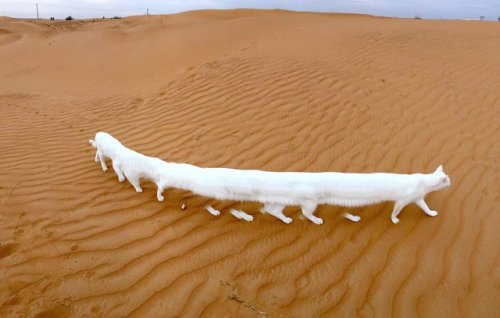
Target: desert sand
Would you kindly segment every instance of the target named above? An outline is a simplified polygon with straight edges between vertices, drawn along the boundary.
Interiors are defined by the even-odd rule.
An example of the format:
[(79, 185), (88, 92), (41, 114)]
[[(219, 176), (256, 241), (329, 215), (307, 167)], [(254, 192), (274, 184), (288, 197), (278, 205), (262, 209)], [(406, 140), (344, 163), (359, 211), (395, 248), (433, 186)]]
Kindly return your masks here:
[[(500, 23), (472, 21), (433, 21), (349, 15), (238, 10), (189, 12), (175, 15), (131, 17), (120, 20), (44, 21), (0, 17), (0, 317), (265, 317), (492, 317), (500, 311), (499, 207), (500, 83)], [(355, 209), (321, 205), (316, 214), (326, 221), (321, 227), (299, 218), (299, 208), (287, 208), (285, 213), (295, 220), (289, 225), (259, 211), (258, 203), (220, 202), (178, 190), (167, 190), (165, 203), (156, 201), (154, 185), (143, 181), (144, 193), (136, 193), (129, 183), (119, 183), (112, 170), (104, 173), (94, 161), (94, 150), (87, 142), (98, 131), (108, 131), (132, 149), (165, 160), (206, 166), (279, 171), (432, 172), (441, 163), (451, 179), (451, 188), (428, 195), (427, 204), (441, 214), (429, 218), (415, 204), (404, 208), (399, 225), (390, 223), (391, 203)], [(230, 216), (229, 208), (241, 209), (255, 217), (251, 224)], [(202, 208), (208, 203), (223, 211), (221, 217), (212, 216)], [(356, 224), (341, 217), (347, 210), (363, 218)]]

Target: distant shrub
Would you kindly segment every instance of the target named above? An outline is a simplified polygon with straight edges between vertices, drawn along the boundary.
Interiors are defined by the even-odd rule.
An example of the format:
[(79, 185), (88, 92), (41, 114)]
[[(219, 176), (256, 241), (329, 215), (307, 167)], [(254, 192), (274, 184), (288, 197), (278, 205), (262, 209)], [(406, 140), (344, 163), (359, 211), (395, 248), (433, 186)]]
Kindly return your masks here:
[(70, 21), (68, 20), (73, 20), (75, 19), (71, 16), (69, 16), (64, 19)]
[(414, 19), (421, 20), (422, 18), (422, 17), (417, 15), (417, 16), (414, 17)]
[(123, 17), (117, 16), (113, 16), (113, 19), (120, 19)]
[(50, 17), (50, 20), (53, 21), (56, 19), (54, 17)]

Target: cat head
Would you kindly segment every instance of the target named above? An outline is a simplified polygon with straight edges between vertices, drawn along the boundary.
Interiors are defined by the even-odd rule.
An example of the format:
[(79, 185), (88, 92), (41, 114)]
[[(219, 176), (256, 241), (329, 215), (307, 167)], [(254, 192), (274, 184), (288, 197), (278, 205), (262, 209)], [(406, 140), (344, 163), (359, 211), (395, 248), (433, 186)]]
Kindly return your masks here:
[(435, 190), (439, 190), (450, 186), (451, 182), (449, 176), (445, 174), (443, 170), (442, 165), (438, 165), (440, 166), (434, 171), (433, 176), (433, 187)]

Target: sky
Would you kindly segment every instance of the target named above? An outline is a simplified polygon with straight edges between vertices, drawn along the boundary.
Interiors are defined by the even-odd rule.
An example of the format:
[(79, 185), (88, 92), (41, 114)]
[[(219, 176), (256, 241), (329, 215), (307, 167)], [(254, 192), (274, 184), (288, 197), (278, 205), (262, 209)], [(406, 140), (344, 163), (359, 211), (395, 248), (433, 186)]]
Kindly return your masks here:
[(135, 0), (16, 0), (0, 0), (0, 16), (32, 18), (36, 17), (36, 10), (35, 3), (38, 2), (40, 18), (63, 18), (70, 15), (76, 18), (84, 18), (141, 15), (146, 13), (148, 7), (151, 14), (166, 14), (201, 9), (222, 9), (245, 8), (270, 9), (282, 9), (298, 11), (335, 12), (348, 13), (362, 13), (382, 16), (401, 17), (411, 17), (419, 16), (423, 18), (441, 19), (477, 19), (484, 15), (486, 20), (496, 20), (500, 15), (500, 0), (196, 0), (147, 0), (143, 1)]

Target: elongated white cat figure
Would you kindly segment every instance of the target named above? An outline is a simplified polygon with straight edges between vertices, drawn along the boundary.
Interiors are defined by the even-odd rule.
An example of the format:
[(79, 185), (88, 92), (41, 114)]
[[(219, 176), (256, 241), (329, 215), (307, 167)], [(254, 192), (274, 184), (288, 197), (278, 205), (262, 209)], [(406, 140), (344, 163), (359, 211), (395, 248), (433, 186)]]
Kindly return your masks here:
[[(268, 213), (288, 224), (293, 221), (282, 212), (286, 206), (300, 206), (305, 217), (316, 224), (322, 224), (323, 220), (313, 214), (319, 204), (328, 204), (349, 207), (357, 207), (389, 201), (395, 202), (391, 217), (393, 223), (399, 223), (398, 215), (405, 206), (415, 202), (428, 216), (437, 216), (437, 212), (429, 209), (424, 199), (427, 194), (450, 186), (450, 178), (444, 173), (441, 165), (432, 173), (427, 174), (365, 173), (349, 173), (329, 172), (315, 173), (293, 172), (273, 172), (257, 170), (246, 170), (222, 168), (203, 168), (188, 164), (166, 162), (156, 158), (145, 156), (125, 147), (110, 135), (105, 133), (97, 133), (95, 142), (90, 141), (97, 149), (96, 160), (100, 159), (104, 170), (104, 157), (110, 157), (118, 177), (121, 182), (124, 174), (138, 192), (142, 192), (140, 185), (140, 178), (150, 179), (158, 186), (157, 195), (158, 201), (164, 201), (162, 193), (168, 186), (190, 191), (196, 194), (221, 200), (250, 201), (263, 203), (262, 213)], [(254, 220), (244, 212), (235, 210), (232, 214), (236, 217), (249, 221)], [(357, 216), (348, 213), (344, 216), (355, 223), (361, 219)], [(208, 211), (214, 215), (221, 214), (216, 210), (207, 206)]]
[[(402, 209), (410, 203), (415, 202), (428, 216), (436, 216), (437, 212), (429, 209), (424, 200), (425, 194), (450, 186), (450, 179), (443, 171), (442, 166), (438, 167), (434, 173), (426, 174), (364, 173), (343, 173), (333, 172), (313, 173), (291, 172), (271, 172), (255, 170), (246, 170), (219, 168), (201, 168), (184, 164), (183, 173), (176, 173), (177, 169), (172, 163), (167, 163), (169, 174), (183, 180), (183, 176), (190, 175), (190, 180), (185, 180), (183, 185), (177, 184), (173, 187), (180, 187), (201, 195), (222, 200), (249, 201), (260, 202), (264, 204), (261, 212), (270, 214), (289, 224), (293, 220), (283, 214), (283, 210), (286, 206), (295, 205), (301, 206), (303, 215), (315, 224), (322, 224), (323, 220), (313, 215), (318, 204), (327, 204), (350, 207), (358, 207), (394, 200), (395, 204), (391, 219), (395, 224), (399, 222), (398, 216)], [(360, 220), (355, 217), (348, 217), (352, 220)]]

